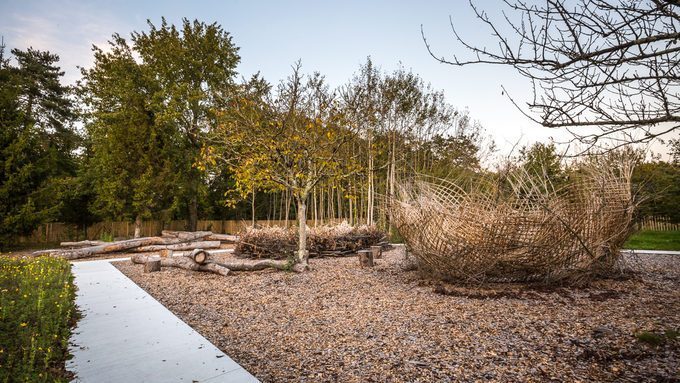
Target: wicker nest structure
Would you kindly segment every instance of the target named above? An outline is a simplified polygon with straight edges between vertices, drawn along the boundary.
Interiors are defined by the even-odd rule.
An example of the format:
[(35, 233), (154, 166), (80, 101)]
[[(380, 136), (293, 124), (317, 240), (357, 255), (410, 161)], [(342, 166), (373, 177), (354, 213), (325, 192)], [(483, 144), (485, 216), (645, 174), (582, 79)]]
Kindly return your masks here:
[(562, 281), (581, 282), (593, 276), (615, 270), (620, 255), (619, 249), (632, 232), (634, 205), (631, 189), (632, 160), (614, 162), (602, 160), (593, 160), (580, 168), (564, 186), (556, 188), (544, 177), (517, 170), (498, 182), (479, 183), (465, 190), (452, 182), (420, 179), (401, 184), (398, 195), (390, 204), (392, 220), (406, 243), (419, 268), (443, 279), (485, 281)]

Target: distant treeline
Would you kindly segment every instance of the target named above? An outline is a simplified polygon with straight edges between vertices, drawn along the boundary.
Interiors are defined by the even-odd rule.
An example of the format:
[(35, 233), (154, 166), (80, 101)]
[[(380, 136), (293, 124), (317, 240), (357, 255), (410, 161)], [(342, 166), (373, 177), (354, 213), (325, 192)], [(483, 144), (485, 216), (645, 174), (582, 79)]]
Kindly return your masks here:
[[(77, 236), (97, 237), (93, 230), (102, 221), (126, 222), (125, 235), (117, 228), (108, 234), (123, 236), (150, 234), (158, 229), (144, 222), (172, 222), (171, 229), (203, 229), (200, 219), (220, 221), (295, 220), (299, 194), (273, 181), (277, 176), (265, 166), (291, 158), (290, 170), (305, 164), (305, 153), (317, 153), (308, 174), (286, 173), (285, 181), (299, 188), (298, 179), (314, 179), (307, 197), (306, 216), (319, 222), (333, 219), (389, 226), (384, 204), (403, 178), (418, 174), (467, 181), (501, 177), (499, 171), (483, 165), (496, 148), (483, 129), (466, 111), (447, 104), (443, 94), (403, 67), (386, 73), (368, 59), (345, 84), (331, 89), (318, 72), (301, 79), (296, 65), (293, 76), (274, 86), (257, 75), (238, 83), (238, 47), (219, 25), (186, 20), (179, 27), (163, 22), (159, 27), (150, 23), (148, 31), (134, 32), (129, 40), (115, 33), (106, 47), (93, 47), (94, 65), (82, 70), (82, 77), (74, 87), (63, 84), (57, 56), (46, 51), (13, 49), (10, 56), (0, 49), (0, 250), (43, 230), (57, 230), (58, 224), (44, 225), (51, 222), (63, 222)], [(680, 180), (677, 161), (678, 141), (673, 141), (674, 163), (655, 161), (640, 165), (634, 179), (643, 197), (641, 216), (667, 216), (673, 222), (679, 222)], [(554, 145), (540, 143), (524, 148), (498, 169), (525, 168), (552, 179), (557, 186), (573, 172), (558, 155)], [(260, 141), (263, 136), (252, 133), (265, 128), (285, 143)], [(244, 160), (238, 155), (253, 147), (264, 148)], [(319, 170), (333, 175), (314, 178)], [(297, 134), (313, 133), (316, 141)]]

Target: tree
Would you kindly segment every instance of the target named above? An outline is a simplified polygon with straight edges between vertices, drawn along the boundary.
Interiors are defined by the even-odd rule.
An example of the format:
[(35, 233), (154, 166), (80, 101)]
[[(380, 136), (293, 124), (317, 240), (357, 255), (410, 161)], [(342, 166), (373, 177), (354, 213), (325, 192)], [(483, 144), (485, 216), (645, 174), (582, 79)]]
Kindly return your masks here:
[(86, 111), (85, 124), (89, 139), (87, 149), (87, 176), (96, 194), (91, 208), (101, 216), (113, 219), (132, 219), (135, 223), (135, 238), (140, 236), (142, 219), (150, 218), (152, 214), (171, 205), (176, 180), (173, 163), (181, 156), (173, 143), (173, 125), (158, 123), (151, 99), (159, 88), (154, 78), (149, 76), (143, 65), (136, 62), (131, 48), (121, 36), (114, 35), (107, 51), (94, 47), (94, 67), (82, 71), (83, 78), (79, 85), (81, 99)]
[(180, 191), (187, 206), (188, 230), (195, 230), (198, 217), (199, 194), (204, 193), (205, 175), (197, 166), (206, 135), (216, 124), (215, 111), (221, 108), (228, 102), (235, 87), (234, 79), (240, 58), (230, 35), (215, 23), (211, 24), (183, 19), (181, 30), (163, 20), (159, 29), (149, 21), (150, 32), (133, 32), (132, 37), (134, 51), (140, 56), (143, 69), (148, 76), (155, 79), (157, 88), (148, 96), (152, 103), (151, 109), (158, 124), (175, 126), (177, 145), (180, 153), (175, 159), (178, 163), (177, 171), (180, 176)]
[(79, 139), (71, 124), (75, 117), (68, 87), (61, 84), (60, 79), (63, 74), (56, 64), (59, 59), (57, 55), (29, 48), (25, 51), (13, 49), (12, 53), (17, 63), (15, 67), (10, 60), (4, 58), (4, 45), (0, 48), (0, 248), (12, 243), (16, 236), (30, 233), (41, 223), (60, 218), (66, 207), (62, 198), (73, 182), (76, 170), (75, 152)]
[[(471, 58), (459, 58), (456, 54), (448, 59), (436, 55), (423, 34), (423, 38), (431, 55), (440, 62), (456, 66), (476, 64), (493, 64), (513, 67), (532, 83), (533, 97), (527, 104), (528, 110), (521, 109), (526, 116), (548, 128), (564, 128), (573, 134), (574, 139), (591, 147), (606, 141), (613, 141), (613, 148), (632, 142), (648, 142), (678, 129), (680, 125), (680, 75), (678, 66), (680, 47), (680, 6), (676, 0), (620, 0), (616, 1), (596, 0), (579, 0), (572, 4), (562, 0), (549, 0), (538, 5), (521, 1), (505, 0), (509, 12), (503, 12), (505, 23), (494, 20), (471, 1), (471, 7), (480, 23), (487, 27), (497, 42), (496, 50), (471, 43), (460, 35), (452, 19), (451, 25), (456, 41), (473, 54)], [(515, 99), (509, 98), (517, 106)]]
[(653, 161), (639, 164), (634, 170), (632, 181), (635, 189), (641, 200), (638, 206), (638, 213), (641, 218), (650, 217), (665, 217), (676, 223), (680, 222), (680, 211), (677, 206), (680, 206), (680, 168), (677, 164), (673, 164), (661, 161)]
[(307, 269), (309, 252), (306, 248), (307, 212), (307, 202), (314, 187), (324, 180), (341, 178), (349, 173), (339, 155), (340, 151), (354, 136), (352, 127), (344, 124), (344, 116), (334, 93), (330, 91), (320, 74), (305, 76), (300, 73), (300, 63), (296, 63), (291, 76), (280, 84), (273, 93), (268, 84), (258, 77), (254, 77), (246, 84), (240, 96), (222, 116), (222, 122), (215, 131), (214, 142), (206, 154), (209, 160), (215, 163), (219, 160), (225, 161), (234, 173), (237, 186), (244, 196), (257, 188), (269, 190), (288, 190), (296, 201), (299, 227), (299, 249), (295, 260), (297, 269)]

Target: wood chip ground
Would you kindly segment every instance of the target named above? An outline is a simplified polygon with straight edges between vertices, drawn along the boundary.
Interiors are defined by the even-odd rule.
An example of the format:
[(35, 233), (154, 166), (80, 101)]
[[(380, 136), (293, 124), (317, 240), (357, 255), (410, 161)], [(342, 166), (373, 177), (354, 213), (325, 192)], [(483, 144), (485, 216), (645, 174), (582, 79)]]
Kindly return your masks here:
[(356, 257), (311, 259), (312, 271), (303, 274), (275, 271), (233, 273), (226, 277), (165, 267), (161, 272), (143, 274), (143, 265), (134, 265), (128, 261), (115, 263), (120, 270), (263, 382), (456, 382), (460, 381), (587, 382), (678, 382), (680, 378), (680, 339), (664, 336), (661, 345), (653, 346), (639, 340), (635, 335), (645, 331), (659, 334), (680, 329), (680, 256), (644, 255), (630, 260), (636, 274), (625, 279), (596, 281), (586, 288), (544, 288), (537, 285), (512, 284), (484, 286), (443, 285), (402, 268), (402, 249), (387, 252), (374, 268), (360, 268)]

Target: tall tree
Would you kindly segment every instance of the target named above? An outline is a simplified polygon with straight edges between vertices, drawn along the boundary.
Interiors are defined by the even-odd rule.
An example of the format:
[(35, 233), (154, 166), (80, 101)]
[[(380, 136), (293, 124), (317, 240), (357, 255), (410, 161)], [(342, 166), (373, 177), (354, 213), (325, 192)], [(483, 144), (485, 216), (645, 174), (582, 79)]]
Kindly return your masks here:
[(234, 173), (239, 187), (244, 194), (248, 194), (255, 188), (289, 191), (296, 201), (299, 233), (299, 248), (296, 258), (296, 268), (306, 270), (309, 252), (306, 248), (307, 218), (307, 204), (314, 187), (324, 180), (344, 177), (349, 173), (339, 154), (342, 147), (350, 142), (354, 136), (353, 130), (344, 124), (344, 118), (334, 93), (329, 90), (322, 76), (317, 73), (309, 76), (301, 75), (299, 62), (289, 78), (280, 84), (272, 96), (266, 83), (256, 77), (251, 80), (242, 95), (223, 116), (223, 122), (215, 132), (215, 145), (207, 154), (212, 160), (225, 159)]
[(9, 58), (4, 58), (4, 45), (0, 47), (0, 247), (8, 246), (18, 235), (30, 233), (39, 223), (59, 218), (63, 207), (62, 192), (69, 187), (76, 170), (75, 154), (78, 138), (72, 125), (75, 116), (70, 96), (70, 89), (60, 83), (63, 73), (57, 65), (59, 59), (57, 55), (29, 48), (25, 51), (15, 49), (11, 51), (17, 64), (13, 66)]
[(455, 54), (447, 59), (436, 54), (425, 40), (431, 55), (438, 61), (456, 66), (476, 64), (493, 64), (513, 67), (531, 82), (534, 95), (527, 103), (528, 110), (520, 108), (532, 120), (550, 128), (564, 128), (573, 134), (574, 138), (590, 147), (599, 143), (614, 140), (614, 148), (632, 142), (648, 142), (678, 129), (680, 125), (680, 75), (678, 66), (680, 50), (680, 4), (673, 0), (580, 0), (572, 2), (561, 0), (549, 0), (544, 2), (507, 0), (503, 16), (497, 20), (471, 2), (472, 9), (481, 25), (486, 28), (498, 44), (482, 45), (471, 42), (461, 36), (455, 22), (451, 20), (454, 37), (460, 45), (471, 53), (470, 59)]
[(94, 47), (94, 67), (82, 71), (83, 76), (79, 90), (86, 111), (85, 118), (89, 142), (87, 154), (88, 176), (96, 195), (91, 208), (101, 216), (112, 219), (135, 220), (135, 237), (140, 237), (142, 219), (150, 218), (152, 214), (171, 205), (175, 182), (174, 162), (181, 155), (173, 146), (173, 125), (159, 123), (153, 110), (152, 98), (159, 88), (157, 83), (135, 59), (132, 49), (122, 37), (114, 34), (107, 51)]
[(177, 144), (181, 153), (175, 160), (179, 163), (178, 172), (180, 176), (180, 192), (187, 207), (188, 229), (195, 230), (198, 217), (199, 194), (205, 193), (205, 172), (200, 170), (197, 166), (206, 135), (216, 124), (215, 111), (226, 103), (235, 87), (236, 67), (240, 60), (238, 49), (234, 44), (229, 33), (225, 31), (216, 23), (211, 24), (183, 19), (181, 28), (170, 25), (163, 19), (160, 28), (149, 22), (149, 32), (132, 32), (133, 50), (140, 56), (145, 73), (156, 80), (157, 86), (153, 94), (149, 95), (157, 123), (172, 125), (176, 128)]

